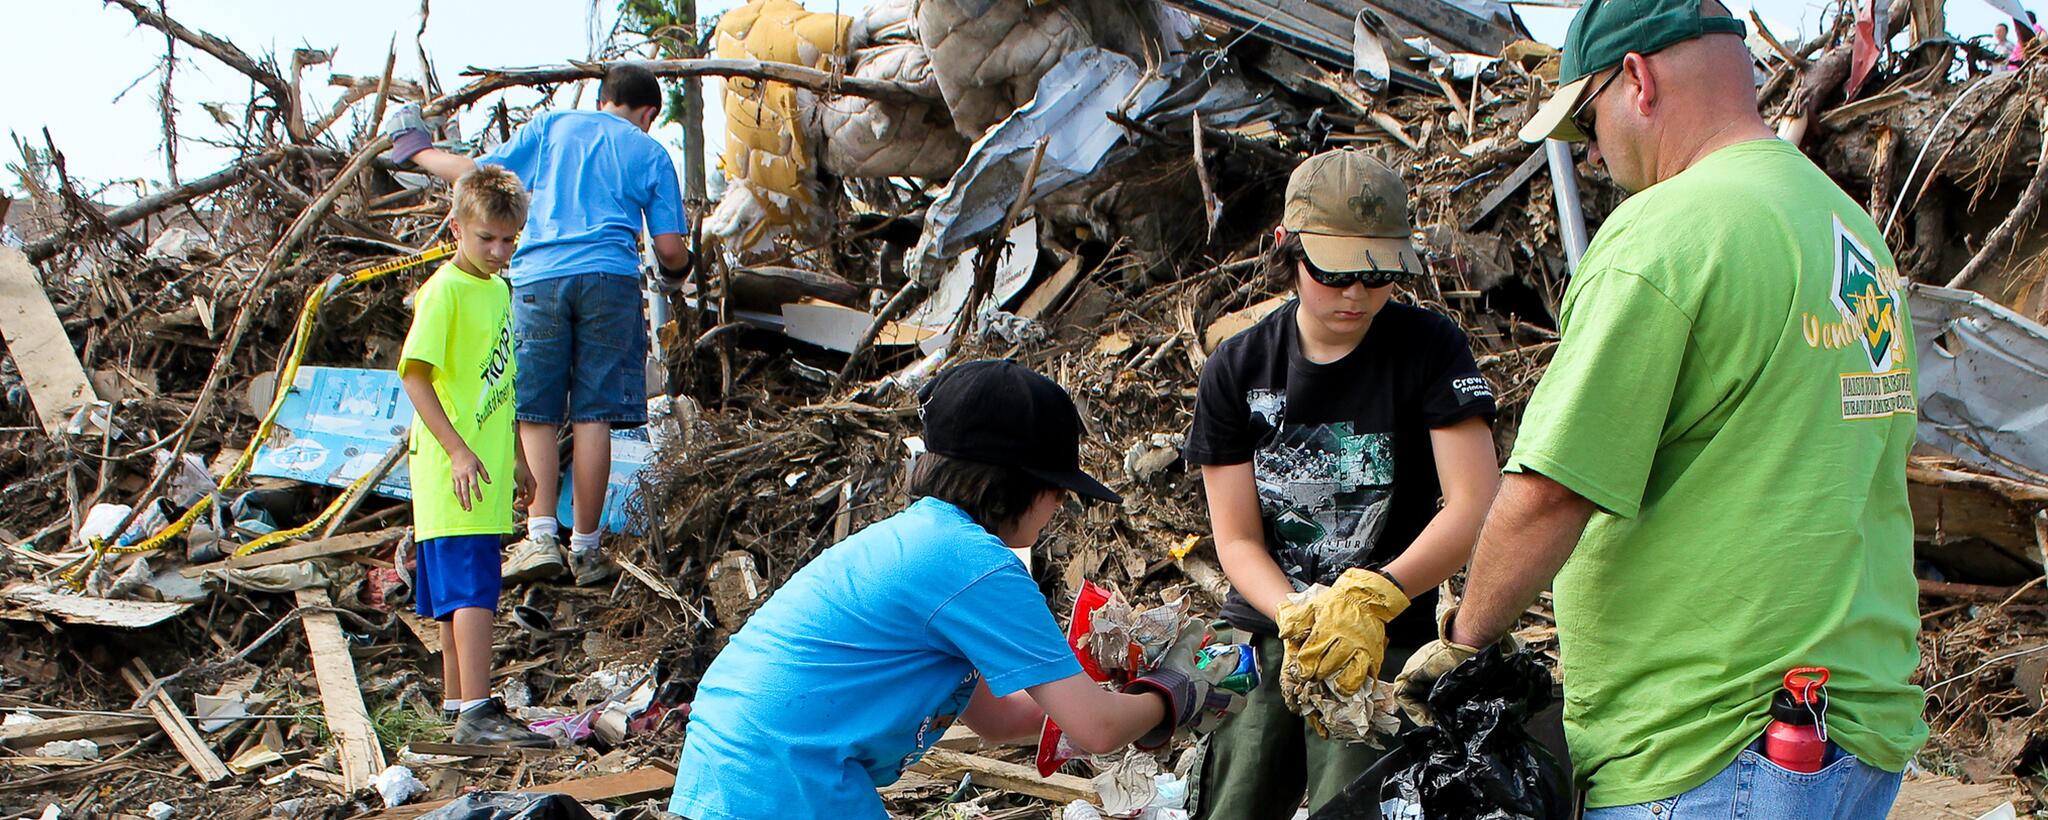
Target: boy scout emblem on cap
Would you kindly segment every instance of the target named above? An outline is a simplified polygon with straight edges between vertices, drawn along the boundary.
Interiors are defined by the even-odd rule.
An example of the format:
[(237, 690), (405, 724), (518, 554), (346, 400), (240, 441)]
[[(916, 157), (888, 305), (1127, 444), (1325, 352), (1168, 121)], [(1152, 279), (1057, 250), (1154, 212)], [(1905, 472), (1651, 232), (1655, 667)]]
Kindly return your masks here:
[(1837, 218), (1833, 223), (1836, 242), (1834, 286), (1830, 295), (1849, 327), (1856, 331), (1875, 373), (1887, 372), (1897, 363), (1899, 342), (1899, 302), (1895, 286), (1879, 273), (1874, 256)]

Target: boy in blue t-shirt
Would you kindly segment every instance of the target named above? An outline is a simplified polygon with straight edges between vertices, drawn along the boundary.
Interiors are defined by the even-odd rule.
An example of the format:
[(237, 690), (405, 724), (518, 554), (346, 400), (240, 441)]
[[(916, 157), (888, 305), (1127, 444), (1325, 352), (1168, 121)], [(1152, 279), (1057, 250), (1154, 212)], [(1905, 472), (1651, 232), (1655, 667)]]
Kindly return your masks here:
[(573, 519), (568, 566), (579, 586), (609, 579), (615, 570), (599, 551), (600, 522), (611, 462), (610, 428), (645, 424), (647, 328), (639, 275), (640, 234), (645, 227), (665, 275), (677, 276), (690, 265), (678, 179), (667, 151), (647, 133), (663, 108), (663, 96), (657, 78), (644, 66), (622, 63), (609, 69), (600, 87), (598, 111), (553, 111), (538, 115), (495, 150), (478, 160), (432, 147), (431, 138), (414, 105), (396, 110), (383, 127), (394, 143), (387, 156), (453, 182), (480, 164), (511, 170), (533, 195), (521, 242), (509, 269), (520, 378), (516, 393), (519, 438), (536, 487), (528, 503), (527, 537), (514, 546), (503, 572), (508, 583), (558, 576), (564, 569), (556, 507), (560, 491), (559, 429), (570, 423), (573, 440)]
[(669, 811), (692, 820), (749, 820), (753, 818), (859, 820), (888, 816), (875, 789), (892, 783), (958, 720), (986, 740), (1003, 741), (1033, 736), (1050, 715), (1073, 745), (1096, 754), (1134, 742), (1155, 748), (1200, 720), (1223, 669), (1197, 667), (1191, 643), (1174, 646), (1158, 669), (1115, 693), (1103, 689), (1083, 672), (1035, 582), (1010, 548), (1030, 546), (1071, 492), (1115, 503), (1122, 499), (1078, 468), (1081, 420), (1068, 394), (1051, 380), (1007, 359), (965, 363), (940, 374), (920, 393), (927, 451), (912, 470), (913, 505), (831, 547), (796, 573), (746, 623), (705, 672), (694, 700)]

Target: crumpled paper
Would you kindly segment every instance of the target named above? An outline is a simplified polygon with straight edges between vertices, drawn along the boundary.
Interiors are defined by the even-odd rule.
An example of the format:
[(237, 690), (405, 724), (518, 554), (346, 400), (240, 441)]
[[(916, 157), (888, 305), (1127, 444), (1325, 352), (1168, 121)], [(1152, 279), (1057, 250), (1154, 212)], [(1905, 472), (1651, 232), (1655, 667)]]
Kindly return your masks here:
[[(1394, 697), (1395, 685), (1376, 679), (1348, 697), (1341, 695), (1325, 680), (1310, 684), (1301, 700), (1299, 712), (1318, 733), (1328, 738), (1349, 743), (1360, 743), (1376, 748), (1385, 748), (1383, 741), (1398, 732), (1401, 726), (1398, 705)], [(1327, 589), (1319, 584), (1289, 595), (1289, 603), (1304, 603)], [(1291, 656), (1283, 661), (1283, 676), (1299, 677), (1301, 672)]]

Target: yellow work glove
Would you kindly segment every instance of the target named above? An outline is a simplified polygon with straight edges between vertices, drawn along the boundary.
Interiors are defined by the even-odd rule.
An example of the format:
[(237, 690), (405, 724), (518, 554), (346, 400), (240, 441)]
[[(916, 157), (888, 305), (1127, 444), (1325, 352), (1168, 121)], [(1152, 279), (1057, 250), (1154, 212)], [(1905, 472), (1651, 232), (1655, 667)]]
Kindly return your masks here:
[(1301, 712), (1303, 698), (1314, 684), (1327, 683), (1338, 697), (1350, 697), (1379, 675), (1386, 648), (1386, 624), (1408, 608), (1411, 600), (1385, 576), (1367, 569), (1355, 568), (1345, 571), (1331, 587), (1304, 602), (1283, 604), (1279, 613), (1280, 636), (1286, 653), (1282, 666), (1282, 697), (1290, 709)]
[[(1456, 606), (1445, 610), (1439, 619), (1439, 638), (1421, 648), (1411, 656), (1395, 680), (1395, 698), (1409, 718), (1418, 725), (1430, 725), (1435, 722), (1427, 704), (1427, 698), (1437, 680), (1479, 652), (1480, 648), (1452, 642), (1449, 638), (1451, 624), (1455, 616)], [(1513, 654), (1521, 649), (1521, 642), (1511, 635), (1506, 635), (1498, 643), (1503, 654)]]

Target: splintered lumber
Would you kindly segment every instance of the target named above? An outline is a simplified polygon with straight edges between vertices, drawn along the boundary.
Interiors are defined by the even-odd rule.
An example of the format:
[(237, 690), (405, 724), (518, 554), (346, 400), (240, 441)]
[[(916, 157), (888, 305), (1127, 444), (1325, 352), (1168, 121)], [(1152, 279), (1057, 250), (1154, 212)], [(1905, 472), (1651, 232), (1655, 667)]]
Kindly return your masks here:
[(1033, 767), (940, 748), (933, 748), (911, 769), (944, 779), (956, 778), (962, 774), (971, 774), (973, 783), (1065, 804), (1076, 800), (1095, 801), (1099, 796), (1089, 781), (1072, 775), (1056, 773), (1050, 777), (1041, 778)]
[[(146, 706), (155, 721), (202, 782), (211, 783), (231, 777), (232, 772), (206, 742), (194, 725), (177, 710), (168, 693), (158, 689), (148, 700)], [(130, 667), (121, 669), (121, 676), (138, 697), (147, 693), (155, 678), (140, 658), (131, 661)]]
[(98, 739), (140, 735), (157, 731), (158, 722), (149, 715), (139, 713), (131, 716), (81, 715), (55, 718), (24, 725), (0, 727), (0, 746), (16, 749), (32, 749), (48, 742), (83, 739)]
[[(558, 793), (566, 795), (582, 804), (613, 799), (633, 801), (669, 793), (675, 786), (675, 773), (653, 766), (649, 766), (617, 774), (563, 781), (551, 784), (511, 790), (522, 793)], [(451, 800), (437, 800), (417, 804), (395, 807), (363, 816), (360, 820), (409, 820), (446, 805)]]
[(1080, 256), (1072, 256), (1050, 277), (1025, 298), (1016, 315), (1029, 319), (1037, 319), (1064, 296), (1079, 278), (1081, 262)]
[(269, 550), (245, 557), (187, 567), (180, 572), (187, 577), (198, 577), (208, 571), (252, 568), (348, 554), (378, 547), (395, 540), (403, 534), (404, 527), (395, 527), (372, 532), (342, 535)]
[(0, 335), (4, 335), (8, 352), (16, 364), (43, 429), (54, 434), (62, 429), (75, 409), (97, 401), (96, 394), (64, 328), (29, 260), (19, 251), (0, 244)]
[[(306, 611), (301, 620), (312, 654), (314, 670), (328, 728), (339, 744), (338, 755), (346, 788), (350, 792), (370, 786), (373, 780), (386, 766), (386, 759), (363, 701), (361, 689), (347, 642), (336, 616), (329, 610)], [(333, 608), (334, 604), (325, 588), (296, 590), (297, 606)]]

